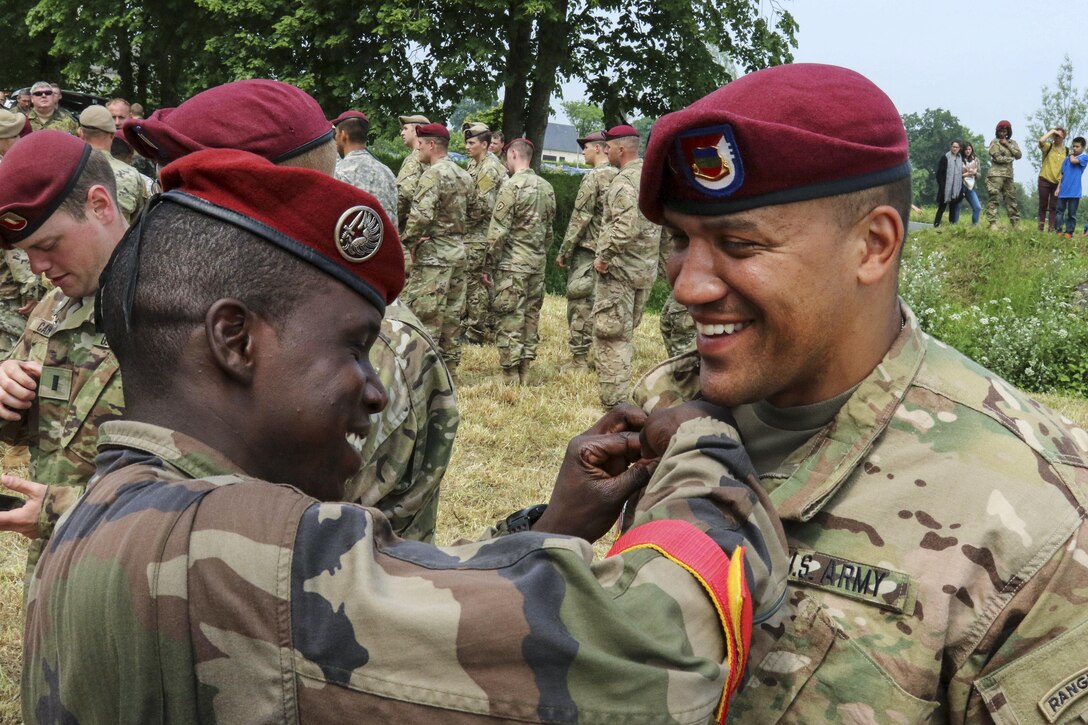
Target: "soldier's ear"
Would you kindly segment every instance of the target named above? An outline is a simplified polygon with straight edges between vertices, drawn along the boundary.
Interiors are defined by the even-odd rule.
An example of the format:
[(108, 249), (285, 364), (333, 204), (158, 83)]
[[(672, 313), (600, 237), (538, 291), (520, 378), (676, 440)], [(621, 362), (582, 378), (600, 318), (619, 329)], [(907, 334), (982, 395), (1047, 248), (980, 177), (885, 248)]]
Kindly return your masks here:
[(206, 340), (212, 357), (224, 376), (246, 386), (252, 384), (257, 349), (262, 332), (261, 328), (268, 326), (241, 301), (231, 298), (217, 300), (206, 312), (204, 323)]

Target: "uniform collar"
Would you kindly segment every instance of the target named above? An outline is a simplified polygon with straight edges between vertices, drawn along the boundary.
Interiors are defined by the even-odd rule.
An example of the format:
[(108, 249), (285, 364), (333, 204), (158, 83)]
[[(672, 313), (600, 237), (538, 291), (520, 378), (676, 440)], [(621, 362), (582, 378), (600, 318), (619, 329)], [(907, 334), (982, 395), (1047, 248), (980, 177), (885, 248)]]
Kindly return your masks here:
[(98, 447), (117, 446), (150, 453), (193, 479), (204, 479), (219, 476), (245, 474), (242, 470), (218, 451), (195, 439), (181, 433), (151, 424), (122, 419), (104, 422), (99, 430)]

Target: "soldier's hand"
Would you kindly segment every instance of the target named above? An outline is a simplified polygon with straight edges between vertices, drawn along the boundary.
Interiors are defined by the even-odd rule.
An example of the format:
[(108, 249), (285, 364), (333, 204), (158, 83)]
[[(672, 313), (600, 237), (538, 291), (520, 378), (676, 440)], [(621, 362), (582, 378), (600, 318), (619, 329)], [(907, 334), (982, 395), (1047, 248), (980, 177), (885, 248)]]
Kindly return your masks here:
[(39, 538), (38, 521), (43, 501), (48, 487), (42, 484), (29, 481), (8, 475), (0, 477), (0, 483), (9, 490), (22, 494), (26, 497), (26, 502), (20, 507), (7, 511), (0, 511), (0, 531), (9, 531), (17, 533), (31, 539)]
[(566, 268), (566, 255), (558, 255), (555, 260), (558, 267), (562, 268)]
[(481, 275), (481, 281), (483, 285), (489, 288), (493, 287), (493, 281), (489, 273), (483, 272)]
[(656, 411), (649, 416), (641, 430), (640, 445), (645, 459), (659, 459), (664, 453), (680, 425), (689, 420), (705, 417), (711, 417), (728, 423), (735, 428), (736, 424), (730, 411), (703, 400), (695, 400), (676, 406)]
[(37, 304), (37, 301), (31, 300), (17, 309), (17, 312), (24, 317), (28, 317), (31, 312)]
[(595, 259), (593, 265), (595, 270), (600, 274), (607, 274), (609, 267), (608, 263), (598, 258), (599, 259)]
[(30, 408), (36, 396), (36, 391), (42, 368), (38, 362), (7, 360), (0, 364), (0, 419), (11, 421), (20, 420), (24, 411)]
[(593, 542), (604, 535), (619, 516), (625, 501), (648, 483), (655, 467), (653, 463), (643, 462), (638, 432), (646, 418), (641, 409), (633, 406), (620, 406), (610, 411), (588, 430), (570, 442), (547, 509), (532, 528), (536, 531), (575, 535)]

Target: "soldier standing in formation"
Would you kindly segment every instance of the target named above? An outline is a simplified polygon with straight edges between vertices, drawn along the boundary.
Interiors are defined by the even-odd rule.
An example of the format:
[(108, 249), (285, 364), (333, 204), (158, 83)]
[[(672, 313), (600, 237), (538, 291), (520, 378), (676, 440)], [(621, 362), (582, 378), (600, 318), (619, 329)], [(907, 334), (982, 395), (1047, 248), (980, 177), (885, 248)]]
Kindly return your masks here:
[(419, 179), (426, 166), (419, 153), (416, 132), (418, 126), (431, 123), (426, 117), (421, 115), (398, 116), (401, 127), (400, 135), (409, 153), (404, 160), (396, 177), (397, 197), (397, 216), (400, 231), (403, 232), (415, 194)]
[(598, 274), (593, 311), (593, 325), (596, 354), (596, 364), (601, 402), (607, 409), (629, 400), (634, 329), (640, 324), (643, 310), (656, 277), (661, 238), (660, 227), (647, 219), (638, 207), (640, 179), (643, 165), (639, 153), (639, 136), (637, 130), (626, 124), (605, 131), (610, 164), (620, 170), (608, 187), (605, 222), (597, 246), (594, 268)]
[(589, 355), (593, 340), (593, 310), (597, 273), (594, 268), (598, 240), (604, 222), (608, 188), (618, 171), (609, 163), (607, 143), (602, 130), (577, 140), (582, 149), (586, 163), (593, 168), (582, 177), (563, 242), (556, 258), (556, 265), (568, 270), (566, 291), (568, 325), (570, 333), (569, 344), (572, 362), (561, 370), (574, 369), (589, 370)]
[(397, 189), (395, 177), (390, 169), (367, 150), (369, 121), (365, 113), (348, 109), (332, 121), (335, 142), (340, 159), (336, 163), (335, 178), (367, 191), (377, 198), (394, 223), (398, 225)]
[(466, 151), (469, 158), (468, 170), (474, 186), (467, 208), (467, 226), (465, 235), (466, 265), (466, 305), (462, 324), (466, 341), (473, 344), (481, 344), (490, 336), (493, 321), (491, 317), (491, 292), (482, 282), (484, 274), (493, 271), (485, 266), (488, 250), (488, 229), (499, 191), (507, 177), (507, 170), (494, 154), (490, 152), (491, 130), (483, 123), (465, 123), (463, 127)]
[(506, 164), (511, 176), (499, 192), (487, 237), (488, 256), (486, 270), (496, 269), (493, 280), (494, 298), (493, 308), (496, 318), (496, 341), (503, 378), (508, 382), (527, 384), (531, 362), (536, 356), (540, 310), (543, 302), (546, 256), (552, 242), (555, 211), (555, 196), (551, 185), (530, 168), (535, 147), (528, 140), (520, 138), (512, 141), (506, 147)]
[(416, 127), (413, 132), (418, 139), (419, 161), (426, 166), (414, 189), (413, 198), (403, 236), (404, 247), (412, 260), (411, 275), (401, 297), (438, 341), (445, 362), (451, 373), (455, 373), (461, 354), (461, 320), (465, 303), (465, 251), (463, 238), (466, 224), (467, 203), (472, 191), (472, 177), (448, 157), (449, 132), (442, 124), (432, 123)]
[(131, 223), (142, 209), (148, 198), (146, 186), (139, 172), (133, 167), (114, 157), (111, 152), (112, 145), (117, 129), (113, 118), (108, 109), (100, 105), (91, 105), (84, 109), (79, 116), (79, 124), (78, 135), (98, 153), (106, 158), (114, 172), (116, 179), (116, 199), (126, 220)]

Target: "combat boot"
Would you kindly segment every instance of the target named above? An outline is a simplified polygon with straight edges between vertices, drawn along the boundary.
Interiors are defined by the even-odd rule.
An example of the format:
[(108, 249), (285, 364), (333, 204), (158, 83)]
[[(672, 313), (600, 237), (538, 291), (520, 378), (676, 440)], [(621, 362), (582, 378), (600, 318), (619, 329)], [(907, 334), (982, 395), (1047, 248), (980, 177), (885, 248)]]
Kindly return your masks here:
[(502, 378), (504, 383), (508, 385), (512, 385), (516, 386), (520, 384), (519, 367), (502, 368)]
[(590, 367), (588, 357), (586, 354), (579, 354), (573, 356), (571, 361), (565, 364), (560, 367), (560, 372), (589, 371)]
[(527, 386), (529, 377), (529, 371), (531, 363), (531, 359), (523, 359), (519, 362), (518, 371), (519, 383)]

